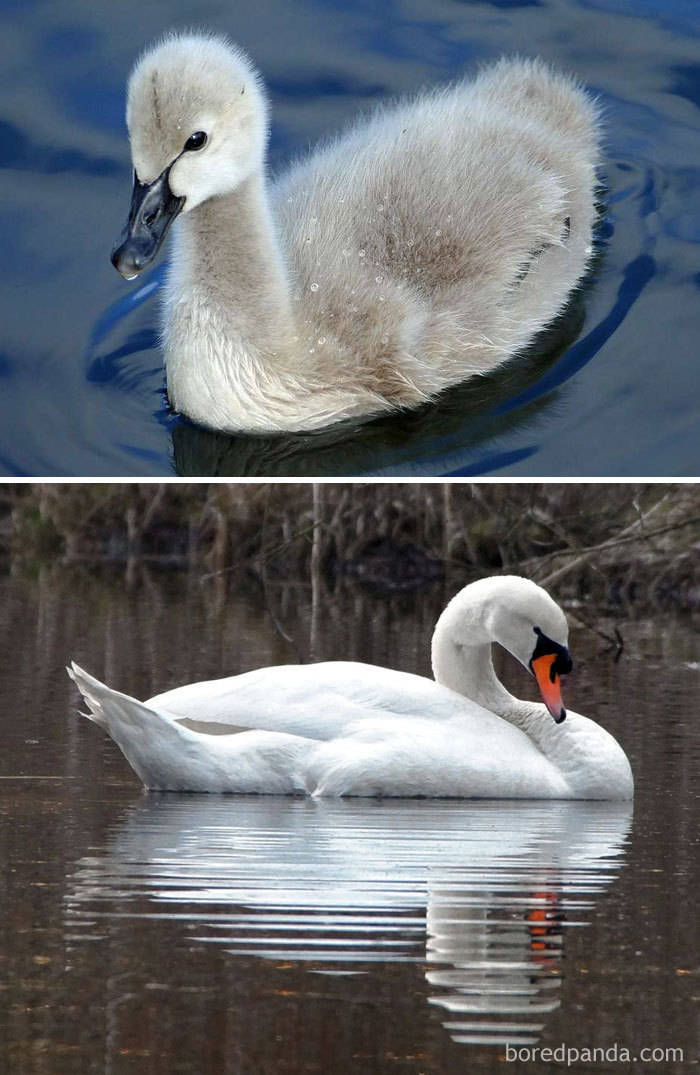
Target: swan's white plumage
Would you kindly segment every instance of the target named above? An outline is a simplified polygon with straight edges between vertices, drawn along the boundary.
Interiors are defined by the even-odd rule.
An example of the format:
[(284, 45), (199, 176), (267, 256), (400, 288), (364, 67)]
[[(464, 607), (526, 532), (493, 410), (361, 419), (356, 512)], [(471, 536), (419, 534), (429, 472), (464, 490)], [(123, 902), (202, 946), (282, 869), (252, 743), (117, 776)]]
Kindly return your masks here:
[[(542, 705), (515, 700), (496, 679), (490, 656), (490, 642), (508, 640), (509, 649), (526, 664), (534, 645), (534, 624), (566, 644), (566, 623), (559, 607), (538, 587), (524, 579), (503, 577), (472, 584), (453, 599), (436, 627), (433, 656), (436, 673), (461, 685), (461, 690), (411, 674), (347, 661), (259, 669), (235, 677), (188, 685), (140, 702), (110, 689), (74, 664), (70, 672), (96, 721), (110, 733), (144, 783), (153, 789), (274, 793), (307, 792), (322, 796), (367, 795), (532, 798), (630, 798), (634, 785), (626, 756), (612, 736), (588, 718), (570, 712), (564, 724), (556, 725)], [(473, 699), (464, 693), (472, 679)]]
[(294, 430), (417, 404), (469, 376), (489, 371), (522, 349), (557, 314), (584, 273), (590, 255), (598, 142), (596, 106), (579, 85), (538, 60), (502, 60), (469, 80), (387, 106), (268, 183), (263, 175), (268, 113), (258, 75), (245, 55), (221, 38), (172, 34), (141, 57), (129, 80), (127, 115), (135, 170), (141, 182), (151, 181), (178, 155), (188, 134), (203, 129), (210, 137), (202, 152), (182, 154), (169, 175), (172, 191), (187, 200), (173, 228), (172, 261), (164, 303), (164, 339), (169, 395), (174, 406), (205, 426), (230, 431)]

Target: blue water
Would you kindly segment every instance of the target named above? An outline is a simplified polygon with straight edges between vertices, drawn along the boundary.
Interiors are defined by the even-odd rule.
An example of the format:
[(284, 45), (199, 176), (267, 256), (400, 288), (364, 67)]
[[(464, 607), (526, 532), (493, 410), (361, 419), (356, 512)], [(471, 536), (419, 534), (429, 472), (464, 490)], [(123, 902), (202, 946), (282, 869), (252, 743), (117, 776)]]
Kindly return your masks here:
[[(477, 3), (437, 0), (340, 3), (336, 0), (260, 0), (254, 6), (212, 2), (96, 5), (67, 0), (50, 3), (5, 1), (0, 6), (0, 236), (5, 265), (0, 311), (0, 474), (36, 476), (261, 475), (502, 476), (679, 476), (699, 473), (697, 362), (700, 213), (700, 132), (698, 123), (700, 10), (694, 0), (500, 0)], [(606, 119), (604, 198), (598, 237), (600, 253), (592, 277), (561, 323), (527, 355), (479, 383), (460, 386), (423, 411), (316, 434), (274, 438), (224, 437), (199, 429), (168, 411), (157, 334), (157, 304), (163, 261), (146, 277), (129, 286), (110, 267), (109, 251), (127, 213), (131, 170), (123, 116), (125, 78), (140, 48), (167, 28), (194, 25), (226, 31), (251, 53), (264, 75), (273, 101), (271, 165), (274, 170), (360, 112), (395, 94), (457, 76), (502, 53), (536, 54), (581, 77), (603, 101)]]

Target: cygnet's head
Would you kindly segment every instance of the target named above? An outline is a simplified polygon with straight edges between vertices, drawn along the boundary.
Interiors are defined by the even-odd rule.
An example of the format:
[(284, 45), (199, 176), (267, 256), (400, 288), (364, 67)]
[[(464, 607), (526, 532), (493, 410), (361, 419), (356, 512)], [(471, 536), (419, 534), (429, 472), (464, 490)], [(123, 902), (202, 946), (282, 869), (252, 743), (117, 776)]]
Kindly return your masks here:
[(221, 37), (197, 34), (171, 34), (144, 53), (129, 77), (126, 114), (134, 169), (134, 186), (128, 223), (112, 253), (113, 265), (128, 279), (136, 275), (154, 259), (173, 220), (180, 213), (187, 213), (210, 198), (231, 193), (254, 172), (262, 168), (267, 134), (267, 108), (259, 77), (244, 53)]

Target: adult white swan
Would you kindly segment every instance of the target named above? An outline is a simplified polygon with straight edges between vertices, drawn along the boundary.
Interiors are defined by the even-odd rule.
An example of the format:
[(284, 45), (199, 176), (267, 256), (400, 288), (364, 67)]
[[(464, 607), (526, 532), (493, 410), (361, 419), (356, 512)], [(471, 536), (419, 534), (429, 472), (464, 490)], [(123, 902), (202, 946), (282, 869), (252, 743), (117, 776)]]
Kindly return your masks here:
[(127, 227), (111, 254), (119, 273), (131, 279), (153, 260), (174, 218), (172, 261), (164, 301), (164, 346), (171, 405), (201, 424), (228, 432), (314, 429), (345, 418), (418, 405), (450, 385), (494, 368), (523, 348), (558, 313), (587, 267), (591, 246), (598, 137), (596, 107), (578, 84), (538, 61), (501, 60), (476, 77), (388, 106), (299, 162), (269, 185), (264, 178), (268, 111), (258, 75), (245, 55), (220, 37), (187, 34), (168, 36), (142, 55), (129, 78), (127, 107), (135, 185)]
[[(351, 661), (263, 668), (225, 679), (187, 685), (141, 702), (107, 687), (74, 664), (69, 671), (90, 708), (90, 717), (111, 735), (147, 788), (211, 792), (308, 793), (319, 796), (363, 795), (522, 798), (630, 799), (634, 785), (627, 756), (612, 736), (588, 718), (563, 710), (559, 676), (571, 671), (565, 615), (545, 591), (527, 579), (504, 575), (470, 583), (450, 601), (437, 623), (431, 645), (435, 681), (411, 674)], [(494, 674), (491, 643), (499, 642), (535, 675), (546, 705), (517, 700), (505, 689)]]

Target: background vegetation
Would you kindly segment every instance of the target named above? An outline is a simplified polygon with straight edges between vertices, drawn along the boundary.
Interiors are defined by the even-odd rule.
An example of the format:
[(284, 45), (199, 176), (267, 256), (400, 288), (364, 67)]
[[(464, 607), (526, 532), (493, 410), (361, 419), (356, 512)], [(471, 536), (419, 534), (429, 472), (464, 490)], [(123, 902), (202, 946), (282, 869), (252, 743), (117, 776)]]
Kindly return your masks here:
[(683, 608), (696, 606), (699, 594), (700, 495), (695, 484), (481, 484), (477, 483), (365, 484), (45, 484), (0, 486), (0, 551), (15, 568), (27, 570), (50, 561), (109, 560), (124, 564), (128, 575), (154, 560), (199, 570), (203, 575), (244, 570), (279, 579), (306, 572), (329, 579), (343, 577), (390, 589), (407, 589), (447, 575), (475, 577), (488, 573), (521, 572), (546, 585), (556, 582), (557, 593), (616, 602), (672, 602)]

